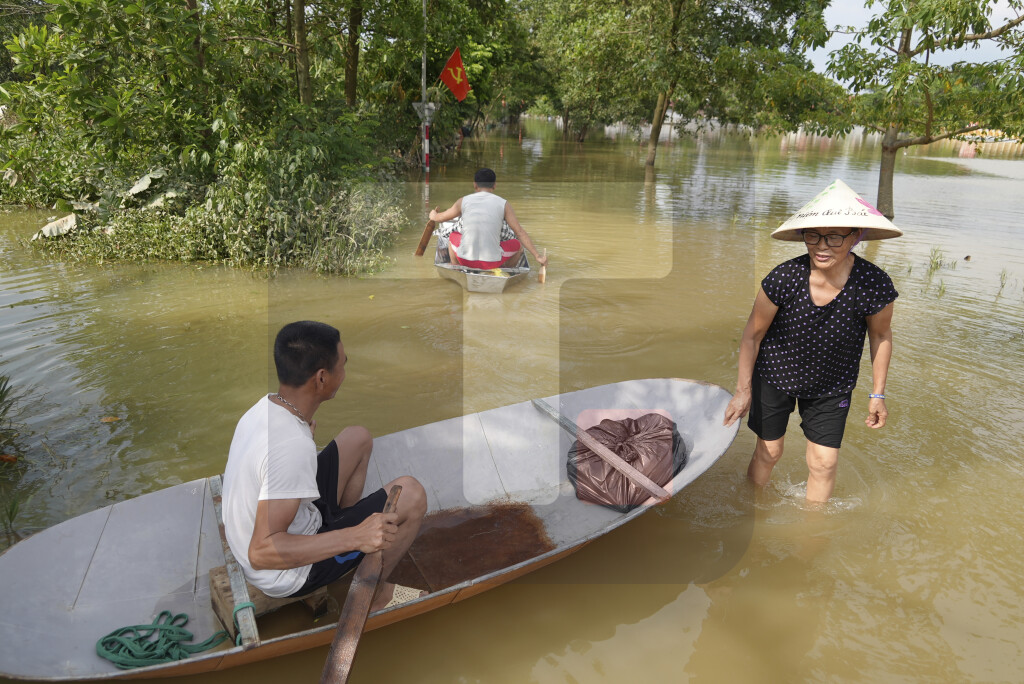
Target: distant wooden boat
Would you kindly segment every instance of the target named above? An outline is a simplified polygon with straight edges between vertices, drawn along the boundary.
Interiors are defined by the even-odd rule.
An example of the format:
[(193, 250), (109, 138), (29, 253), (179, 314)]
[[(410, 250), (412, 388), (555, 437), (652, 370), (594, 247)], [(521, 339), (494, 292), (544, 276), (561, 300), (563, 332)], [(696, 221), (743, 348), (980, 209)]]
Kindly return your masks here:
[[(190, 615), (188, 627), (198, 643), (221, 629), (210, 603), (209, 573), (225, 563), (209, 479), (199, 479), (84, 514), (25, 539), (0, 556), (0, 676), (41, 680), (148, 678), (215, 671), (331, 643), (338, 614), (334, 612), (317, 624), (297, 605), (261, 619), (257, 639), (243, 646), (224, 645), (181, 661), (121, 671), (96, 654), (96, 640), (121, 627), (148, 623), (163, 610)], [(527, 401), (376, 438), (366, 492), (402, 474), (414, 475), (426, 486), (429, 513), (416, 542), (391, 579), (430, 591), (418, 600), (369, 615), (367, 631), (474, 596), (571, 554), (597, 538), (645, 513), (647, 504), (625, 514), (579, 501), (565, 475), (565, 455), (573, 438)], [(721, 419), (731, 394), (720, 387), (686, 379), (629, 380), (544, 399), (584, 429), (606, 417), (633, 417), (657, 408), (668, 412), (676, 422), (689, 456), (685, 466), (664, 488), (676, 494), (715, 463), (734, 440), (739, 422), (725, 429)], [(339, 602), (344, 601), (345, 581), (330, 588)]]
[[(474, 269), (452, 263), (448, 252), (446, 239), (438, 239), (435, 257), (435, 267), (441, 276), (459, 283), (468, 292), (501, 293), (510, 285), (525, 278), (531, 271), (530, 262), (524, 249), (517, 266), (491, 269)], [(444, 229), (439, 226), (439, 231)]]

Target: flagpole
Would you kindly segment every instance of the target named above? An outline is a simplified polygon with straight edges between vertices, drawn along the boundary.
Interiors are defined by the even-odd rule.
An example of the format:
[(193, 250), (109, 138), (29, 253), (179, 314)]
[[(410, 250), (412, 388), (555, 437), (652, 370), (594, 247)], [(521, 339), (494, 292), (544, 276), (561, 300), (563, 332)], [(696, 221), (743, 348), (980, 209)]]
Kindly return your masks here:
[[(422, 4), (422, 8), (424, 31), (424, 38), (422, 58), (421, 81), (421, 101), (426, 105), (427, 100), (426, 93), (426, 66), (427, 56), (426, 56), (428, 36), (427, 13), (427, 0), (423, 0)], [(429, 185), (429, 174), (430, 170), (429, 155), (429, 142), (430, 116), (424, 118), (423, 138), (424, 142), (424, 153), (425, 185)]]

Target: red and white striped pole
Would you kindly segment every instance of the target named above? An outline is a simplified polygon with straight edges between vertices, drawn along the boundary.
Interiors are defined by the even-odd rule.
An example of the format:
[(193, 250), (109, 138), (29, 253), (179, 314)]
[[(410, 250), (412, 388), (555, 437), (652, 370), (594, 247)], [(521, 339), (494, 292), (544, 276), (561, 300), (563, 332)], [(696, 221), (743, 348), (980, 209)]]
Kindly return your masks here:
[(436, 104), (427, 102), (418, 102), (413, 104), (422, 121), (423, 149), (423, 166), (425, 173), (424, 182), (425, 198), (425, 202), (429, 204), (430, 143), (429, 145), (430, 133), (430, 128)]
[(429, 150), (430, 134), (430, 123), (428, 119), (424, 124), (424, 154), (425, 178), (425, 182), (429, 184), (430, 162), (430, 154)]

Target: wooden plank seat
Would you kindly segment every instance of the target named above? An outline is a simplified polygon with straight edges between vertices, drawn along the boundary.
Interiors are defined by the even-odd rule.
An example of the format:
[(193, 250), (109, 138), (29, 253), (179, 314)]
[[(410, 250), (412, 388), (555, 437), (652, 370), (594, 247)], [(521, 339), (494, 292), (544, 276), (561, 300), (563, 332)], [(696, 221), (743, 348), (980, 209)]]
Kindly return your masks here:
[[(255, 617), (259, 617), (287, 605), (299, 602), (306, 604), (312, 612), (312, 617), (315, 622), (329, 613), (329, 593), (327, 588), (323, 587), (303, 597), (289, 597), (277, 598), (269, 597), (246, 580), (245, 585), (249, 600), (253, 605), (252, 611)], [(236, 605), (232, 590), (231, 580), (226, 565), (210, 569), (209, 578), (211, 600), (214, 611), (223, 626), (234, 640), (237, 634), (234, 623), (233, 613)]]
[(246, 580), (226, 540), (222, 510), (222, 476), (216, 475), (209, 478), (210, 490), (216, 513), (219, 533), (225, 557), (225, 565), (211, 569), (209, 573), (209, 584), (213, 609), (224, 628), (234, 640), (241, 633), (240, 644), (247, 649), (259, 646), (260, 640), (255, 618), (287, 605), (301, 601), (312, 609), (314, 622), (324, 616), (329, 611), (329, 595), (326, 586), (305, 596), (276, 598), (269, 597)]

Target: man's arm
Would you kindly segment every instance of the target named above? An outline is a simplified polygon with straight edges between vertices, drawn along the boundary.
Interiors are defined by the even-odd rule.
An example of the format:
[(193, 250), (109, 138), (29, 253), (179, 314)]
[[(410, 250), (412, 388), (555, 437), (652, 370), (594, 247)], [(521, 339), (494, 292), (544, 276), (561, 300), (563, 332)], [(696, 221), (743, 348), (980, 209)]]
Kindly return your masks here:
[(429, 220), (437, 222), (442, 222), (452, 220), (461, 216), (462, 197), (461, 197), (447, 210), (440, 213), (432, 209), (429, 214)]
[(519, 240), (525, 249), (531, 253), (540, 265), (546, 265), (548, 260), (537, 251), (525, 229), (521, 226), (510, 203), (506, 201), (505, 207), (504, 218)]
[[(891, 303), (877, 313), (866, 317), (872, 365), (872, 394), (884, 394), (886, 385), (887, 375), (892, 353), (892, 340), (891, 321), (895, 303)], [(865, 423), (872, 428), (880, 428), (885, 425), (888, 414), (884, 399), (872, 398), (869, 401), (869, 413)]]
[(397, 513), (375, 513), (359, 525), (349, 528), (311, 535), (294, 535), (287, 531), (297, 512), (301, 501), (297, 499), (259, 500), (257, 507), (255, 525), (248, 552), (250, 565), (257, 570), (273, 569), (282, 570), (305, 566), (343, 552), (356, 550), (368, 553), (388, 548), (397, 533)]

